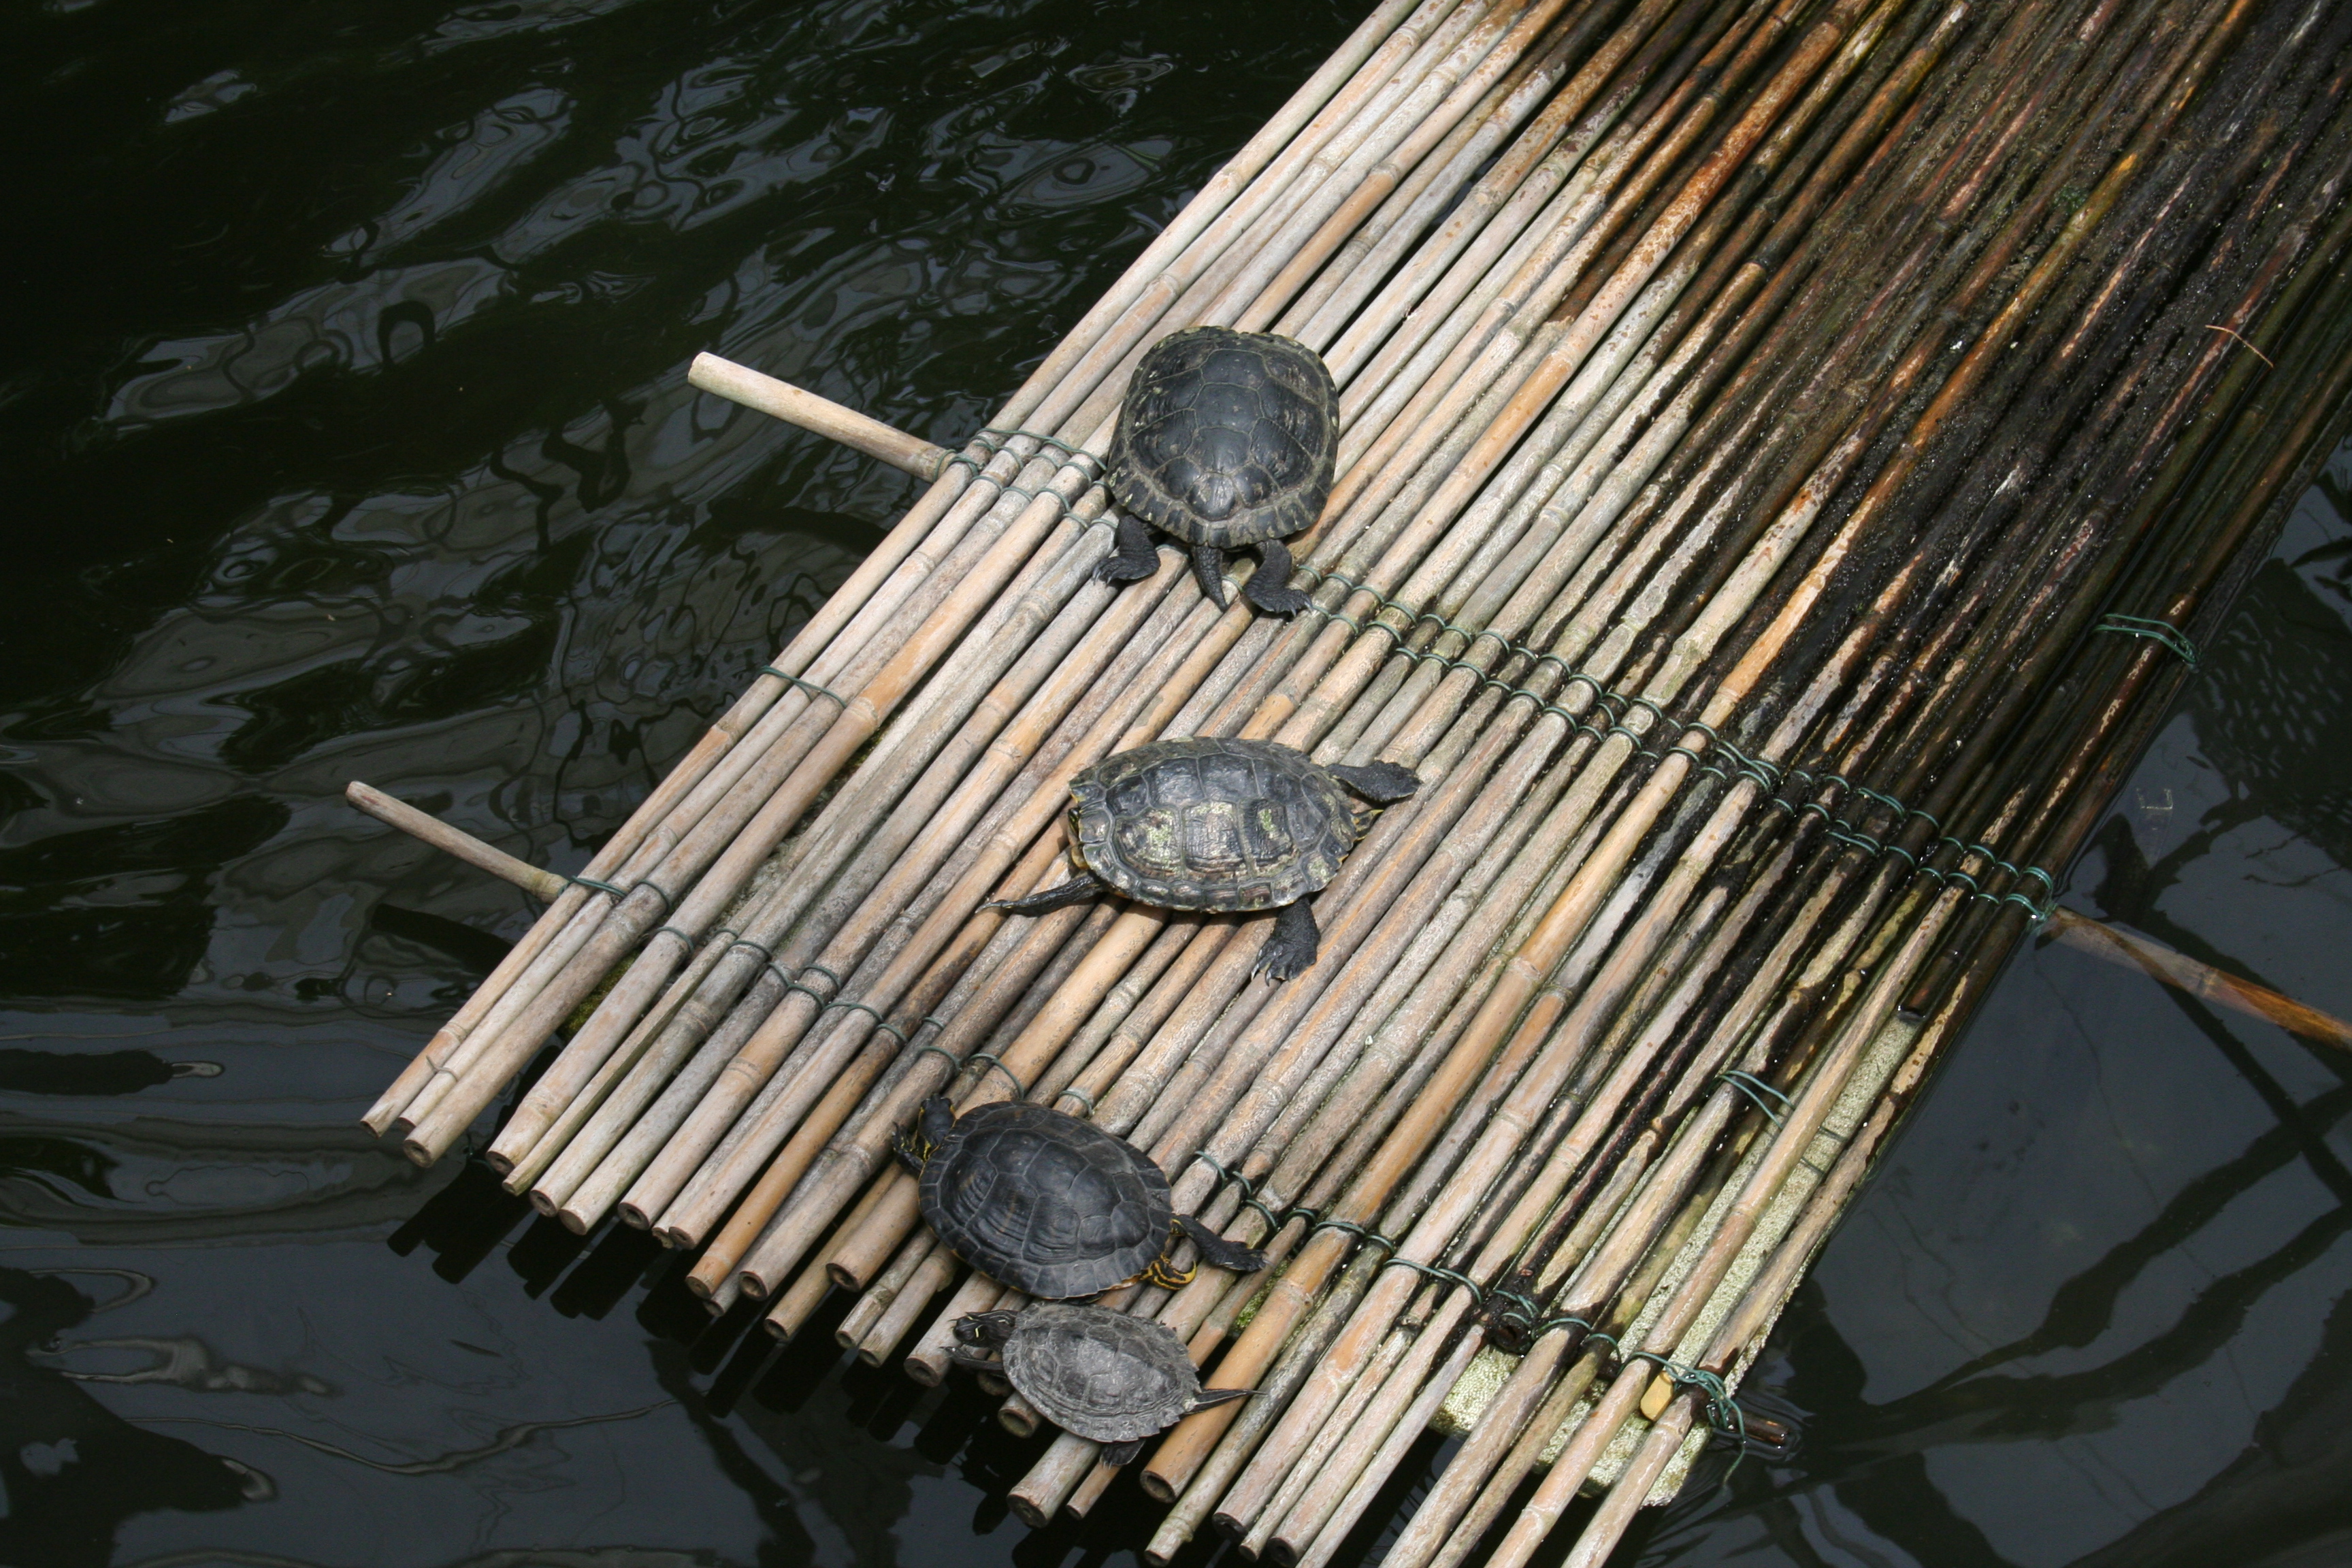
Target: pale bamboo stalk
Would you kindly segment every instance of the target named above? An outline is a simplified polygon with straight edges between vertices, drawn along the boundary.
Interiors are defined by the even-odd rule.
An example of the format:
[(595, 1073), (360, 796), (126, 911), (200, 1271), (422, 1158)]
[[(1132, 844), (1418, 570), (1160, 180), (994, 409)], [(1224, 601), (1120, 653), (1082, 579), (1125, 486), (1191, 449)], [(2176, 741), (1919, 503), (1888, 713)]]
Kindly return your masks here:
[[(1638, 1348), (1667, 1354), (1715, 1289), (1767, 1204), (1813, 1141), (1864, 1048), (1891, 1016), (1918, 963), (1931, 949), (1962, 896), (1956, 889), (1945, 893), (1908, 935), (1888, 966), (1873, 976), (1868, 1001), (1855, 1010), (1797, 1095), (1760, 1163), (1744, 1178), (1738, 1198), (1695, 1265), (1685, 1273), (1666, 1310), (1650, 1327)], [(1650, 1378), (1639, 1373), (1616, 1378), (1511, 1527), (1494, 1561), (1517, 1567), (1549, 1531), (1559, 1510), (1648, 1388)]]
[[(947, 595), (959, 610), (926, 618), (912, 643), (900, 648), (830, 723), (801, 726), (817, 731), (814, 745), (802, 750), (789, 729), (607, 913), (590, 901), (593, 931), (572, 951), (585, 956), (546, 971), (544, 984), (496, 1010), (467, 1044), (469, 1059), (444, 1069), (418, 1098), (443, 1087), (432, 1108), (415, 1122), (406, 1142), (414, 1157), (428, 1162), (446, 1148), (539, 1044), (634, 943), (667, 914), (674, 925), (708, 922), (790, 826), (819, 786), (877, 726), (882, 713), (909, 688), (918, 666), (927, 667), (962, 613), (973, 613), (998, 573), (1018, 569), (1024, 544), (1033, 544), (1062, 503), (1040, 500), (1021, 508), (1021, 520), (991, 541), (982, 566), (959, 577)], [(663, 886), (680, 887), (709, 868), (688, 898), (697, 911), (671, 910)]]
[(914, 1327), (915, 1321), (934, 1296), (950, 1283), (958, 1264), (946, 1248), (923, 1237), (921, 1260), (878, 1318), (855, 1347), (859, 1360), (868, 1366), (880, 1366)]
[(2063, 908), (2054, 908), (2048, 925), (2057, 940), (2113, 963), (2137, 968), (2197, 999), (2217, 1003), (2301, 1036), (2342, 1048), (2352, 1048), (2352, 1026), (2274, 991), (2203, 963), (2144, 937), (2130, 934)]
[(939, 1249), (934, 1238), (925, 1234), (909, 1238), (866, 1292), (851, 1307), (835, 1331), (835, 1342), (842, 1349), (855, 1351), (920, 1267)]
[[(1331, 1508), (1328, 1522), (1291, 1556), (1277, 1552), (1278, 1560), (1296, 1563), (1302, 1568), (1319, 1568), (1329, 1562), (1387, 1479), (1402, 1461), (1409, 1447), (1431, 1424), (1448, 1394), (1464, 1374), (1481, 1346), (1476, 1336), (1465, 1335), (1454, 1343), (1446, 1360), (1415, 1388), (1407, 1378), (1397, 1378), (1398, 1393), (1412, 1392), (1411, 1402), (1391, 1416), (1383, 1409), (1370, 1425), (1373, 1431), (1381, 1430), (1385, 1417), (1385, 1435), (1362, 1466), (1354, 1468), (1352, 1452), (1344, 1451), (1334, 1459), (1333, 1474), (1355, 1474), (1359, 1479)], [(1300, 1506), (1319, 1501), (1310, 1494)], [(1391, 1391), (1382, 1389), (1384, 1402)]]
[(797, 1336), (833, 1289), (830, 1279), (821, 1268), (807, 1269), (786, 1289), (773, 1297), (761, 1324), (763, 1331), (776, 1340), (788, 1342)]
[(345, 797), (354, 805), (404, 833), (520, 888), (543, 900), (553, 901), (569, 885), (562, 876), (538, 868), (476, 837), (362, 782), (354, 780), (345, 785)]
[(849, 447), (927, 481), (938, 478), (951, 455), (947, 449), (901, 432), (877, 420), (772, 376), (706, 352), (696, 354), (687, 374), (690, 384)]

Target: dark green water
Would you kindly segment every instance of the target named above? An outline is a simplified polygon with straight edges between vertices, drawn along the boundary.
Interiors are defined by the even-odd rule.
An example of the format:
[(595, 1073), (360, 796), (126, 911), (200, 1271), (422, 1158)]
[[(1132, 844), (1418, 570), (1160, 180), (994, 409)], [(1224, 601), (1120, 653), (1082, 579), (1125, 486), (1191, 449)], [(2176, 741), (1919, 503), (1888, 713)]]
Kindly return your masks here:
[[(701, 1318), (664, 1257), (632, 1232), (573, 1241), (456, 1163), (420, 1173), (356, 1129), (355, 1116), (531, 917), (520, 896), (359, 818), (339, 790), (363, 777), (544, 866), (573, 869), (879, 534), (910, 486), (876, 465), (686, 393), (685, 361), (714, 348), (940, 440), (966, 433), (1350, 25), (1357, 5), (663, 5), (601, 0), (204, 7), (55, 0), (0, 17), (0, 106), (14, 149), (0, 420), (13, 546), (0, 620), (0, 1565), (1051, 1563), (1132, 1562), (1154, 1515), (1120, 1491), (1083, 1528), (1026, 1532), (1002, 1500), (1032, 1456), (967, 1388), (937, 1392)], [(2351, 1062), (2057, 948), (2018, 962), (1785, 1319), (1749, 1397), (1803, 1420), (1793, 1456), (1707, 1468), (1628, 1560), (1813, 1564), (2311, 1563), (2352, 1560)], [(2341, 455), (2080, 868), (2069, 900), (2351, 1015), (2352, 546)], [(1356, 1543), (1363, 1562), (1438, 1454), (1432, 1443)]]

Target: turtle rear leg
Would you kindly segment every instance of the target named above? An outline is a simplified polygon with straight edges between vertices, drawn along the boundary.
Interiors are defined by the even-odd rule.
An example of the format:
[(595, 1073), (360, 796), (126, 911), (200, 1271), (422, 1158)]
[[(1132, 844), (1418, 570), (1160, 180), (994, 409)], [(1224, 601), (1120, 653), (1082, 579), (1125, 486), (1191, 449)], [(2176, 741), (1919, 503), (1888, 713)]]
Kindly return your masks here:
[(1100, 896), (1107, 890), (1106, 885), (1090, 872), (1082, 871), (1070, 880), (1020, 899), (993, 900), (979, 906), (983, 910), (994, 910), (1020, 915), (1037, 915)]
[(1292, 558), (1284, 542), (1277, 539), (1267, 539), (1259, 543), (1260, 565), (1244, 586), (1243, 593), (1250, 602), (1268, 614), (1288, 616), (1306, 608), (1311, 599), (1306, 591), (1290, 586), (1288, 581), (1293, 569)]
[(1124, 1467), (1139, 1456), (1147, 1439), (1136, 1438), (1103, 1447), (1099, 1455), (1100, 1461), (1114, 1468)]
[[(1177, 1228), (1192, 1241), (1202, 1255), (1202, 1261), (1216, 1268), (1238, 1274), (1254, 1273), (1265, 1268), (1266, 1261), (1265, 1252), (1228, 1240), (1192, 1215), (1179, 1215), (1176, 1221)], [(1235, 1397), (1249, 1391), (1226, 1391), (1223, 1397)]]
[(1228, 606), (1224, 581), (1225, 552), (1217, 546), (1194, 544), (1190, 547), (1191, 562), (1203, 595), (1221, 610)]
[(1319, 931), (1307, 898), (1303, 897), (1280, 910), (1274, 930), (1262, 948), (1252, 972), (1276, 982), (1287, 980), (1314, 964), (1319, 946)]
[(949, 1357), (950, 1363), (975, 1372), (1002, 1374), (1004, 1363), (993, 1356), (984, 1355), (961, 1346), (950, 1349)]
[(1417, 791), (1422, 782), (1411, 769), (1395, 763), (1377, 761), (1361, 766), (1328, 765), (1325, 769), (1352, 792), (1376, 804), (1386, 805), (1408, 798)]
[(1099, 582), (1114, 586), (1148, 578), (1158, 571), (1160, 561), (1147, 525), (1135, 515), (1122, 511), (1116, 526), (1116, 551), (1097, 564), (1093, 575)]

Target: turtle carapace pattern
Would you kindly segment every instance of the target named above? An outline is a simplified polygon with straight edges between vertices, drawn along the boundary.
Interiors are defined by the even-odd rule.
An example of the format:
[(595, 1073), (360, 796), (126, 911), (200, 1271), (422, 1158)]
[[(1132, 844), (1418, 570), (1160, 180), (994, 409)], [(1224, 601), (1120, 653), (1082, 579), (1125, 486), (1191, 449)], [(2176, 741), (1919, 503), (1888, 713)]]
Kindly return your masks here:
[(1175, 1268), (1171, 1256), (1180, 1239), (1192, 1239), (1205, 1263), (1242, 1274), (1264, 1268), (1264, 1254), (1225, 1240), (1192, 1216), (1175, 1215), (1164, 1173), (1134, 1146), (1084, 1120), (1025, 1101), (992, 1102), (957, 1117), (948, 1099), (925, 1100), (912, 1134), (898, 1144), (899, 1159), (917, 1173), (921, 1213), (950, 1251), (985, 1274), (1032, 1297), (1050, 1300), (1092, 1296), (1139, 1278), (1173, 1289), (1191, 1280), (1193, 1270)]
[(1335, 382), (1318, 353), (1294, 339), (1206, 325), (1172, 333), (1153, 345), (1136, 368), (1121, 406), (1106, 467), (1108, 490), (1120, 509), (1116, 552), (1097, 566), (1097, 579), (1114, 584), (1152, 576), (1160, 563), (1149, 531), (1154, 528), (1187, 544), (1202, 590), (1221, 609), (1225, 606), (1224, 567), (1227, 550), (1255, 543), (1261, 563), (1244, 588), (1244, 596), (1267, 613), (1290, 615), (1306, 606), (1309, 595), (1287, 584), (1293, 563), (1282, 539), (1315, 523), (1333, 487), (1339, 442), (1339, 399)]
[(1409, 797), (1419, 786), (1418, 775), (1396, 763), (1377, 762), (1360, 766), (1318, 764), (1295, 748), (1266, 740), (1187, 738), (1155, 742), (1114, 755), (1073, 777), (1069, 853), (1075, 879), (1027, 897), (982, 906), (1033, 915), (1108, 892), (1170, 909), (1213, 911), (1281, 910), (1253, 971), (1281, 982), (1313, 964), (1320, 941), (1308, 897), (1328, 883), (1375, 814), (1362, 801), (1382, 805)]
[[(1203, 1389), (1182, 1341), (1163, 1324), (1097, 1307), (1039, 1303), (1018, 1312), (1000, 1310), (967, 1315), (952, 1325), (958, 1346), (950, 1355), (958, 1365), (1001, 1373), (1023, 1397), (1063, 1430), (1106, 1445), (1100, 1458), (1110, 1466), (1124, 1466), (1137, 1456), (1146, 1439), (1196, 1410), (1254, 1394), (1251, 1389)], [(994, 1348), (1001, 1361), (979, 1352)]]

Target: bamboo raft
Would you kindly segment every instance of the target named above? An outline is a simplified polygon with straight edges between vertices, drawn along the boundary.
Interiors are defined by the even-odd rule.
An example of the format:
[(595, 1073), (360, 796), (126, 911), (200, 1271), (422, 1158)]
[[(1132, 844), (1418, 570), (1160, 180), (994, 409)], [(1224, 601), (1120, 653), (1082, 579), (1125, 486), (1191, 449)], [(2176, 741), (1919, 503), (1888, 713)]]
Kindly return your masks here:
[[(928, 482), (886, 540), (575, 878), (532, 871), (410, 812), (404, 823), (549, 897), (548, 910), (365, 1117), (424, 1163), (448, 1152), (570, 1019), (569, 1039), (509, 1106), (486, 1154), (509, 1188), (579, 1233), (614, 1215), (698, 1257), (690, 1284), (718, 1312), (751, 1297), (781, 1338), (847, 1290), (841, 1342), (937, 1383), (960, 1315), (1022, 1300), (957, 1264), (924, 1226), (888, 1144), (925, 1096), (1051, 1104), (1128, 1138), (1169, 1173), (1179, 1209), (1268, 1253), (1268, 1269), (1106, 1299), (1176, 1329), (1215, 1383), (1261, 1395), (1187, 1417), (1140, 1461), (1163, 1563), (1211, 1521), (1254, 1557), (1325, 1564), (1449, 1396), (1467, 1430), (1385, 1561), (1523, 1563), (1600, 1479), (1567, 1561), (1597, 1563), (1716, 1428), (1739, 1428), (1737, 1380), (1889, 1131), (2053, 889), (2334, 431), (2352, 370), (2350, 10), (2291, 0), (1388, 0), (1169, 226), (970, 443), (949, 452), (705, 355), (697, 384), (851, 443)], [(1247, 983), (1268, 921), (1103, 904), (1016, 919), (978, 906), (1059, 882), (1067, 779), (1113, 750), (1187, 733), (1276, 738), (1326, 761), (1407, 763), (1425, 787), (1381, 817), (1329, 889), (1320, 962), (1279, 987)], [(1315, 607), (1286, 622), (1208, 604), (1171, 549), (1152, 579), (1115, 593), (1089, 574), (1112, 544), (1099, 460), (1132, 365), (1163, 334), (1202, 321), (1291, 334), (1322, 353), (1343, 392), (1340, 478), (1320, 522), (1292, 542)], [(1115, 1472), (1065, 1434), (1013, 1491), (1030, 1523), (1091, 1509)]]

